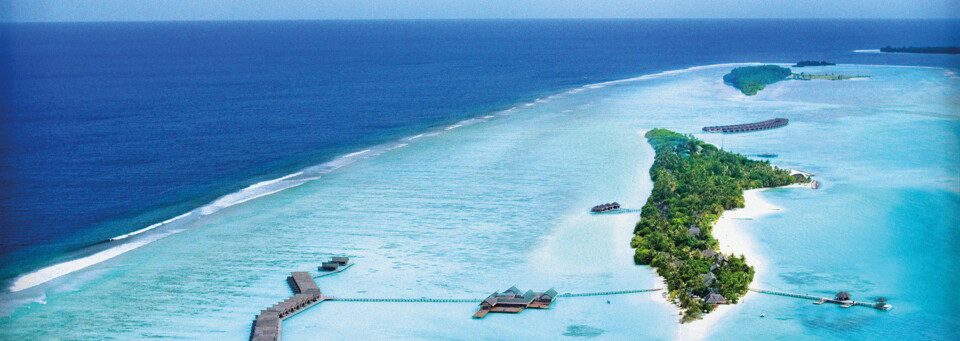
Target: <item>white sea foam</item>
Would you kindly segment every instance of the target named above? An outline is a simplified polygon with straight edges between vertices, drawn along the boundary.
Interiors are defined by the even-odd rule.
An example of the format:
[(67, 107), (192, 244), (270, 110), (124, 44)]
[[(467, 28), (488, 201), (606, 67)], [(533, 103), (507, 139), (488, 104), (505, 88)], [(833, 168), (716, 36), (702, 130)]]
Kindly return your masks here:
[(143, 233), (161, 226), (191, 215), (193, 212), (188, 212), (161, 222), (151, 225), (139, 230), (112, 238), (109, 240), (114, 241), (124, 239), (129, 237)]
[(852, 52), (859, 53), (880, 53), (882, 52), (878, 49), (864, 49), (862, 50), (855, 50)]
[(355, 156), (364, 154), (371, 151), (370, 149), (367, 149), (362, 151), (347, 154), (341, 157), (343, 158), (349, 158)]
[[(145, 233), (189, 216), (196, 212), (204, 216), (212, 214), (222, 209), (286, 190), (320, 178), (320, 174), (325, 174), (363, 159), (379, 155), (389, 150), (406, 146), (406, 142), (398, 144), (384, 144), (340, 157), (322, 164), (306, 168), (302, 171), (279, 178), (257, 183), (236, 192), (224, 196), (198, 209), (130, 233), (112, 238), (111, 243), (126, 239), (130, 239), (122, 244), (88, 256), (47, 267), (18, 277), (10, 288), (11, 291), (19, 291), (38, 285), (67, 274), (107, 260), (182, 230), (166, 231), (162, 233), (148, 234), (138, 239), (130, 238)], [(586, 85), (567, 91), (567, 93), (575, 93), (594, 88), (601, 88), (607, 85), (651, 79), (664, 75), (680, 73), (709, 68), (740, 64), (715, 64), (679, 70), (675, 70), (637, 77)], [(483, 119), (473, 118), (458, 123), (444, 130), (449, 130), (466, 125), (484, 121)], [(439, 135), (442, 131), (432, 131), (405, 138), (408, 142), (419, 138)], [(545, 102), (544, 98), (522, 105), (526, 107)], [(508, 114), (520, 110), (517, 105), (501, 113)]]
[(282, 177), (276, 179), (265, 181), (250, 186), (247, 188), (257, 188), (265, 186), (281, 181), (294, 177), (298, 176), (303, 174), (302, 170), (301, 172), (299, 172)]
[(16, 292), (36, 286), (70, 273), (77, 271), (110, 259), (176, 232), (172, 231), (168, 233), (154, 235), (149, 238), (126, 243), (104, 250), (88, 256), (50, 266), (21, 276), (15, 279), (10, 288), (10, 292)]
[[(301, 185), (309, 181), (319, 179), (319, 176), (300, 178), (293, 178), (299, 175), (303, 174), (303, 171), (293, 175), (278, 179), (263, 182), (249, 186), (239, 191), (224, 196), (219, 198), (213, 202), (200, 208), (200, 215), (210, 215), (222, 209), (246, 202), (255, 199)], [(357, 152), (353, 155), (359, 155)], [(361, 153), (369, 152), (368, 150)]]

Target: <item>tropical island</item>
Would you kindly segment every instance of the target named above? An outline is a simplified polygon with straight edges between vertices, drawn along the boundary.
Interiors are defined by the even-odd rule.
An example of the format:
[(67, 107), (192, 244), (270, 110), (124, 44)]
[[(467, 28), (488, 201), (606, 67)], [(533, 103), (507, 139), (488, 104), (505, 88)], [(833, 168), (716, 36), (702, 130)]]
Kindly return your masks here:
[(804, 60), (797, 63), (792, 67), (799, 67), (820, 66), (829, 66), (836, 65), (835, 63), (831, 63), (826, 61), (816, 61)]
[[(766, 85), (789, 79), (800, 80), (812, 80), (816, 79), (825, 80), (844, 80), (860, 78), (867, 78), (870, 76), (858, 75), (853, 75), (819, 74), (793, 73), (791, 69), (774, 65), (764, 65), (760, 66), (748, 66), (735, 68), (729, 73), (723, 76), (724, 82), (740, 90), (744, 94), (748, 96), (756, 95), (759, 91), (764, 89)], [(814, 62), (817, 65), (836, 65), (825, 61), (800, 61), (797, 65), (812, 66)]]
[(895, 53), (914, 53), (937, 54), (960, 54), (960, 47), (953, 46), (949, 47), (895, 47), (887, 46), (880, 49), (880, 52)]
[(800, 181), (787, 171), (770, 165), (768, 161), (754, 161), (738, 154), (726, 152), (693, 137), (664, 129), (652, 129), (644, 135), (656, 151), (655, 161), (649, 172), (655, 185), (641, 212), (641, 219), (636, 225), (631, 247), (635, 248), (634, 260), (636, 264), (654, 266), (658, 274), (664, 278), (672, 301), (685, 310), (681, 322), (692, 321), (711, 311), (714, 305), (737, 302), (747, 291), (755, 272), (743, 256), (725, 255), (718, 250), (718, 241), (711, 235), (714, 224), (724, 211), (744, 206), (743, 190), (757, 188), (784, 186)]
[(723, 76), (724, 82), (733, 86), (740, 90), (744, 94), (750, 96), (765, 88), (765, 85), (771, 84), (785, 79), (793, 74), (790, 69), (774, 65), (763, 65), (761, 66), (750, 66), (734, 68), (731, 72)]

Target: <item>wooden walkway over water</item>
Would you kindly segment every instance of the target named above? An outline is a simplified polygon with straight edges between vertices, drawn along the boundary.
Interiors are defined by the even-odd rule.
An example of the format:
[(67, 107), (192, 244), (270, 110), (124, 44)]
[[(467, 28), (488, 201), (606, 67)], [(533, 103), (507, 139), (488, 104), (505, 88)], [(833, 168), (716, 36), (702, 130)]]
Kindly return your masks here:
[(862, 302), (849, 300), (840, 300), (832, 298), (801, 294), (767, 290), (755, 289), (748, 289), (751, 291), (764, 294), (782, 296), (802, 299), (813, 300), (815, 304), (832, 303), (839, 304), (843, 307), (848, 307), (856, 305), (879, 309), (875, 303)]
[[(259, 313), (253, 323), (250, 336), (251, 341), (279, 341), (281, 336), (282, 321), (323, 301), (356, 302), (387, 303), (480, 303), (484, 300), (473, 298), (388, 298), (366, 297), (340, 297), (324, 296), (313, 279), (344, 270), (350, 266), (345, 266), (335, 271), (312, 277), (308, 272), (292, 272), (287, 281), (295, 295)], [(801, 294), (759, 289), (748, 289), (751, 291), (764, 294), (811, 300), (816, 304), (829, 303), (840, 304), (843, 308), (857, 305), (889, 311), (890, 305), (885, 305)], [(663, 290), (662, 288), (647, 289), (570, 293), (565, 293), (555, 296), (564, 298), (587, 297), (632, 294), (652, 292)]]
[[(354, 298), (332, 297), (326, 297), (326, 301), (353, 302), (383, 302), (406, 303), (479, 303), (483, 299), (465, 298)], [(625, 290), (619, 291), (588, 292), (586, 293), (566, 293), (558, 295), (557, 297), (572, 297), (603, 296), (613, 295), (632, 294), (658, 291), (663, 289), (656, 288), (656, 289)]]

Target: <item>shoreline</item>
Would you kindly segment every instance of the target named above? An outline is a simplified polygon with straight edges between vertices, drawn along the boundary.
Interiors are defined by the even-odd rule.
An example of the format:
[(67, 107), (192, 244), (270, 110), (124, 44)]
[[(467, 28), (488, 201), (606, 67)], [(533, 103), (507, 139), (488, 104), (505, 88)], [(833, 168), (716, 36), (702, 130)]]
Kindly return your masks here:
[[(736, 220), (753, 219), (782, 212), (782, 208), (772, 204), (764, 199), (759, 193), (774, 188), (758, 188), (744, 191), (744, 207), (725, 211), (714, 225), (712, 234), (718, 240), (720, 251), (726, 254), (744, 255), (749, 263), (755, 270), (754, 282), (766, 269), (766, 261), (759, 253), (752, 235), (746, 233)], [(748, 292), (740, 299), (738, 304), (720, 306), (700, 320), (679, 325), (675, 340), (703, 340), (709, 336), (713, 326), (722, 320), (724, 316), (755, 296), (755, 292)], [(775, 188), (810, 188), (805, 184), (794, 184)], [(661, 301), (670, 304), (667, 300), (661, 299)]]
[[(521, 108), (546, 103), (551, 99), (561, 96), (572, 95), (586, 90), (603, 88), (610, 85), (642, 81), (711, 68), (761, 64), (760, 63), (721, 63), (704, 65), (661, 71), (624, 78), (580, 85), (555, 91), (549, 96), (542, 94), (533, 100), (516, 102), (511, 108), (497, 110), (461, 119), (451, 125), (447, 123), (439, 123), (427, 128), (415, 135), (366, 146), (359, 151), (336, 156), (326, 161), (299, 169), (295, 173), (251, 184), (239, 190), (222, 195), (211, 201), (197, 206), (178, 216), (107, 239), (101, 242), (118, 244), (110, 249), (117, 253), (110, 255), (101, 251), (94, 252), (90, 255), (58, 262), (49, 263), (30, 269), (11, 278), (6, 290), (0, 291), (7, 294), (19, 292), (34, 288), (66, 275), (82, 270), (139, 247), (163, 238), (174, 233), (162, 233), (156, 228), (168, 225), (176, 229), (176, 233), (186, 230), (182, 227), (202, 216), (210, 215), (222, 209), (283, 191), (317, 179), (321, 176), (364, 159), (368, 159), (393, 150), (407, 146), (409, 142), (419, 138), (433, 136), (463, 127), (509, 115)], [(262, 191), (268, 187), (273, 188), (270, 192)], [(132, 240), (135, 235), (140, 241)]]

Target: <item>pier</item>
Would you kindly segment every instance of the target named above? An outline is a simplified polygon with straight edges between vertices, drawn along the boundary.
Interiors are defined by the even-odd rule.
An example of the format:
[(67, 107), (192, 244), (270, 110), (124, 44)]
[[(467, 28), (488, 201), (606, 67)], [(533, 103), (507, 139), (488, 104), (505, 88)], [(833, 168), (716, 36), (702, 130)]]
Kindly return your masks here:
[(734, 133), (755, 131), (778, 128), (785, 126), (789, 123), (789, 120), (785, 118), (776, 118), (770, 120), (759, 122), (733, 125), (719, 126), (712, 126), (704, 127), (702, 131), (709, 132)]
[(556, 298), (562, 297), (566, 298), (634, 294), (663, 290), (659, 288), (649, 289), (570, 293), (559, 294), (551, 288), (545, 292), (537, 292), (529, 291), (523, 294), (516, 287), (512, 287), (502, 294), (496, 292), (484, 300), (472, 298), (429, 298), (425, 297), (415, 298), (359, 298), (324, 296), (313, 279), (340, 272), (352, 265), (345, 257), (336, 257), (337, 267), (327, 261), (317, 268), (323, 273), (314, 277), (307, 272), (294, 272), (286, 279), (294, 295), (260, 312), (253, 321), (250, 337), (250, 341), (280, 341), (283, 321), (292, 316), (324, 301), (382, 303), (480, 303), (480, 309), (474, 314), (474, 318), (481, 318), (491, 312), (517, 313), (525, 309), (547, 309)]
[(812, 304), (819, 304), (830, 303), (839, 304), (842, 308), (846, 308), (854, 306), (864, 306), (886, 311), (892, 309), (892, 305), (886, 304), (886, 300), (882, 299), (878, 302), (872, 303), (855, 301), (851, 300), (849, 294), (845, 292), (839, 292), (835, 298), (822, 297), (810, 295), (757, 289), (748, 289), (751, 291), (764, 294), (790, 297), (815, 301)]
[[(317, 269), (323, 272), (318, 277), (306, 272), (294, 272), (286, 279), (294, 295), (260, 312), (253, 321), (250, 337), (250, 341), (280, 341), (283, 320), (324, 301), (372, 303), (479, 303), (479, 307), (473, 318), (482, 318), (491, 313), (519, 313), (526, 309), (548, 309), (555, 300), (561, 298), (591, 297), (646, 293), (664, 290), (660, 288), (611, 291), (567, 293), (560, 294), (552, 288), (543, 292), (528, 291), (523, 293), (514, 286), (501, 293), (496, 291), (485, 299), (465, 298), (437, 298), (341, 297), (324, 296), (315, 282), (314, 278), (332, 274), (342, 271), (352, 265), (346, 257), (338, 257), (333, 261), (324, 263)], [(856, 306), (863, 306), (885, 311), (892, 309), (883, 297), (872, 303), (853, 301), (848, 292), (840, 292), (833, 298), (810, 295), (758, 289), (748, 289), (758, 293), (810, 300), (815, 304), (833, 303), (845, 308)]]

